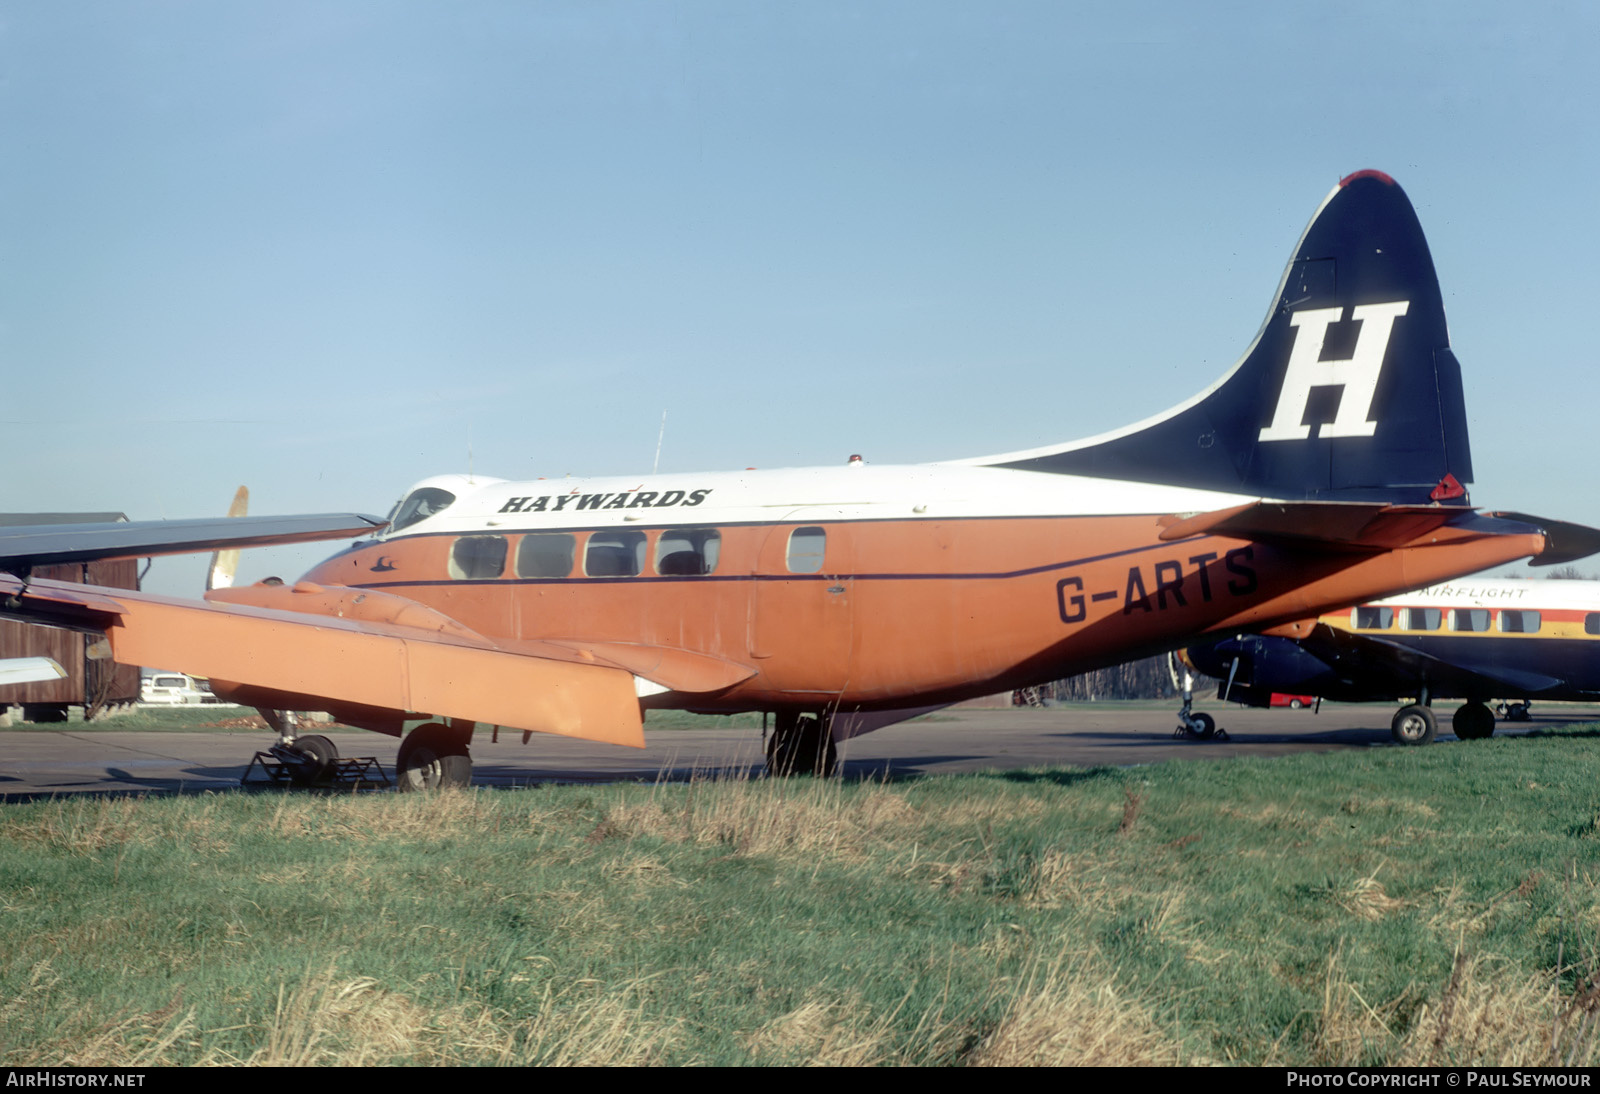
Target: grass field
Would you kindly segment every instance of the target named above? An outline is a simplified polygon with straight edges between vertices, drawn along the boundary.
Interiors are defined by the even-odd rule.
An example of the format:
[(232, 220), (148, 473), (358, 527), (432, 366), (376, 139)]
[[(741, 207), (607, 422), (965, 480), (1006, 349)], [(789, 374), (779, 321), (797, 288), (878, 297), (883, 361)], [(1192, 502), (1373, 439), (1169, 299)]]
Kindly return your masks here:
[(1258, 1064), (1597, 1063), (1600, 1008), (1600, 729), (1427, 748), (924, 779), (883, 785), (801, 780), (460, 792), (442, 796), (257, 794), (72, 799), (6, 806), (0, 818), (0, 1064), (769, 1063), (863, 1064), (1184, 1063)]

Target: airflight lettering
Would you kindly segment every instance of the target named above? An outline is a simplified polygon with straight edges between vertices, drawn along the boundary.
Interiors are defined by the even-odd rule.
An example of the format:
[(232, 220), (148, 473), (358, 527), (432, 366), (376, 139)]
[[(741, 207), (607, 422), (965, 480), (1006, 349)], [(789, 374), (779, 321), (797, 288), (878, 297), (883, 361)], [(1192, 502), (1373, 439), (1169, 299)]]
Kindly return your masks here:
[(679, 506), (692, 507), (700, 505), (712, 491), (711, 487), (692, 491), (674, 490), (662, 492), (648, 491), (589, 494), (571, 494), (533, 497), (527, 496), (510, 498), (497, 512), (502, 513), (559, 512), (575, 501), (574, 510), (655, 508)]
[[(1113, 589), (1085, 594), (1084, 579), (1078, 576), (1064, 577), (1057, 582), (1058, 612), (1063, 623), (1072, 624), (1087, 620), (1087, 603), (1121, 599), (1123, 616), (1138, 612), (1154, 612), (1212, 602), (1219, 590), (1213, 585), (1211, 568), (1218, 560), (1217, 552), (1207, 552), (1186, 558), (1189, 569), (1185, 572), (1185, 560), (1169, 559), (1156, 562), (1147, 569), (1138, 565), (1129, 567), (1121, 591)], [(1229, 576), (1222, 589), (1231, 597), (1250, 595), (1258, 589), (1258, 581), (1253, 562), (1253, 546), (1231, 549), (1222, 558), (1222, 565)]]
[(1524, 586), (1510, 587), (1499, 587), (1491, 585), (1475, 585), (1443, 584), (1421, 590), (1417, 597), (1435, 597), (1452, 600), (1511, 599), (1522, 599), (1530, 589)]

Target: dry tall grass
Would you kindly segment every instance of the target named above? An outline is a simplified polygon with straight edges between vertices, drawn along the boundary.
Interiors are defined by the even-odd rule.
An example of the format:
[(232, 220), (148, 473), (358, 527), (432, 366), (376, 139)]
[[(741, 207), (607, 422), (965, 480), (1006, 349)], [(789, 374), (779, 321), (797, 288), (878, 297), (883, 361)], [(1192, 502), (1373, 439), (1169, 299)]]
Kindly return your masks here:
[(644, 836), (668, 841), (723, 845), (739, 855), (828, 855), (832, 860), (859, 859), (878, 849), (879, 837), (920, 825), (920, 818), (901, 790), (871, 784), (846, 787), (840, 780), (799, 780), (789, 783), (743, 780), (694, 781), (680, 798), (676, 788), (664, 788), (645, 801), (617, 803), (608, 809), (592, 838), (634, 838)]
[[(182, 1065), (237, 1065), (291, 1067), (472, 1064), (583, 1066), (657, 1064), (677, 1039), (679, 1024), (648, 1018), (634, 985), (605, 991), (586, 984), (561, 993), (548, 990), (533, 1014), (498, 1013), (475, 1003), (430, 1009), (368, 977), (341, 976), (332, 966), (309, 972), (296, 984), (279, 987), (275, 1006), (256, 1031), (260, 1047), (242, 1059), (224, 1048), (226, 1031), (199, 1028), (193, 1010), (176, 1001), (156, 1012), (101, 1016), (91, 1002), (72, 1003), (69, 1015), (25, 1049), (0, 1048), (0, 1062), (9, 1066), (142, 1067)], [(10, 1028), (25, 1008), (50, 1003), (59, 1015), (63, 1000), (51, 997), (61, 981), (46, 962), (34, 968), (28, 989), (0, 1009), (0, 1023)]]
[(1204, 1063), (1187, 1053), (1181, 1041), (1160, 1026), (1141, 999), (1120, 987), (1092, 956), (1069, 951), (1046, 965), (1037, 966), (1019, 987), (999, 1024), (968, 1058), (973, 1066), (1153, 1066)]
[(563, 1066), (638, 1065), (653, 1063), (673, 1040), (676, 1025), (647, 1020), (631, 987), (609, 993), (575, 990), (563, 998), (548, 990), (535, 1014), (524, 1016), (497, 1013), (473, 1004), (430, 1010), (366, 977), (340, 978), (330, 969), (308, 974), (296, 988), (282, 990), (262, 1047), (243, 1063), (261, 1066), (366, 1066), (388, 1064), (533, 1064)]
[(1580, 979), (1576, 990), (1563, 994), (1553, 973), (1522, 974), (1496, 958), (1457, 953), (1448, 979), (1435, 998), (1416, 1006), (1420, 988), (1410, 987), (1394, 1000), (1366, 1000), (1344, 973), (1339, 953), (1330, 957), (1311, 1060), (1279, 1060), (1283, 1064), (1306, 1063), (1324, 1066), (1347, 1066), (1379, 1063), (1390, 1066), (1593, 1066), (1600, 1062), (1600, 977), (1593, 973)]
[(895, 1028), (894, 1015), (874, 1017), (857, 995), (834, 1001), (814, 995), (796, 1008), (771, 1021), (746, 1038), (747, 1048), (763, 1063), (831, 1067), (871, 1066), (900, 1062), (895, 1057), (891, 1041)]

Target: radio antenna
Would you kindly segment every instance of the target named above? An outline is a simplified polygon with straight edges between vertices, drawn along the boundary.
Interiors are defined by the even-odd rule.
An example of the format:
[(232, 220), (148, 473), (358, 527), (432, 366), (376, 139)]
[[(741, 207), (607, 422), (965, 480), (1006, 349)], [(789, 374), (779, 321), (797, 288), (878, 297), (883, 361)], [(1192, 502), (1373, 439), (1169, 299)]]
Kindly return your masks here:
[(654, 463), (652, 467), (652, 475), (657, 473), (659, 466), (659, 460), (663, 441), (667, 415), (667, 410), (664, 409), (663, 412)]

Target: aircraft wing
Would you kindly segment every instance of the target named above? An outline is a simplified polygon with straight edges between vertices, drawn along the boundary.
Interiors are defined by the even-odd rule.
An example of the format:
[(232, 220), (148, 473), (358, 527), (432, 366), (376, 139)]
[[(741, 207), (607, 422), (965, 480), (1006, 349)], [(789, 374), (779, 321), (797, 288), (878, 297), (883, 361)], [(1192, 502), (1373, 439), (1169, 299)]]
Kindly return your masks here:
[(1343, 672), (1382, 674), (1403, 685), (1425, 679), (1441, 686), (1448, 686), (1452, 693), (1467, 693), (1487, 685), (1489, 690), (1505, 690), (1508, 694), (1533, 695), (1564, 683), (1561, 678), (1499, 665), (1490, 659), (1472, 660), (1453, 653), (1451, 660), (1445, 661), (1408, 645), (1373, 634), (1358, 634), (1320, 623), (1298, 642), (1308, 652)]
[(0, 685), (8, 685), (61, 679), (67, 675), (65, 671), (56, 661), (48, 657), (37, 656), (0, 660)]
[[(412, 625), (228, 603), (195, 602), (152, 594), (45, 580), (27, 581), (0, 573), (0, 616), (106, 635), (117, 663), (158, 664), (171, 669), (304, 699), (325, 699), (330, 709), (347, 708), (454, 719), (643, 747), (642, 723), (634, 672), (605, 656), (603, 647), (584, 648), (574, 644), (522, 643), (514, 650), (502, 648), (458, 625), (444, 629), (421, 617)], [(668, 674), (715, 676), (706, 666), (668, 665)]]
[(319, 514), (315, 515), (218, 518), (183, 520), (15, 526), (0, 528), (0, 569), (25, 573), (30, 567), (113, 558), (134, 558), (211, 550), (359, 537), (383, 528), (385, 522), (379, 518), (357, 514)]

